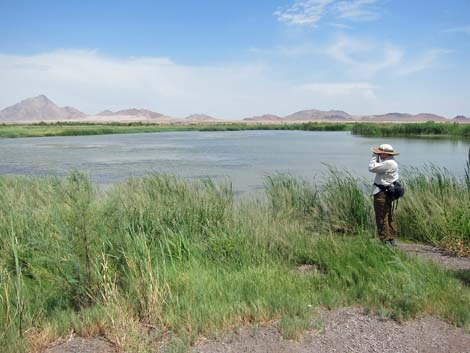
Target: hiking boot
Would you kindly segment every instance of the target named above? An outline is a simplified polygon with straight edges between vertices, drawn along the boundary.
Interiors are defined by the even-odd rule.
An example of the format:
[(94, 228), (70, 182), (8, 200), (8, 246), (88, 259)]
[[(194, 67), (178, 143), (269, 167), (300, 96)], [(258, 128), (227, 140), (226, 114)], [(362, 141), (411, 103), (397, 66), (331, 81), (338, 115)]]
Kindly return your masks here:
[(387, 240), (382, 240), (382, 243), (386, 246), (390, 246), (395, 247), (397, 246), (395, 240), (393, 239), (389, 239)]

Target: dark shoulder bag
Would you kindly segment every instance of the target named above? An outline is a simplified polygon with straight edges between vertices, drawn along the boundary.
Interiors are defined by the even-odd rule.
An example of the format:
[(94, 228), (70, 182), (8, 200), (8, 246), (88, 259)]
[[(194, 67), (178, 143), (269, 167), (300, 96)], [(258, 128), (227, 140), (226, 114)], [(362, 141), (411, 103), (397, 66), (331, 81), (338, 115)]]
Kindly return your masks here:
[(378, 187), (388, 195), (392, 197), (395, 201), (396, 200), (404, 196), (405, 190), (404, 186), (403, 186), (398, 180), (393, 183), (389, 185), (381, 185), (374, 183), (374, 185)]

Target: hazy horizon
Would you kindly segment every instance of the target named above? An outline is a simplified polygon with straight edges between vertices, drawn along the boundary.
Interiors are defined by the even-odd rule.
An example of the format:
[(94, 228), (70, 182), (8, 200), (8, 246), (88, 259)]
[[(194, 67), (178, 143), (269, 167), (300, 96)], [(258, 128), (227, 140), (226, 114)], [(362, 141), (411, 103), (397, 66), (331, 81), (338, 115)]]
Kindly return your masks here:
[[(145, 107), (129, 107), (119, 110), (112, 111), (108, 109), (103, 110), (99, 112), (91, 113), (84, 112), (78, 107), (72, 107), (69, 105), (62, 105), (64, 106), (56, 105), (60, 108), (74, 108), (90, 117), (94, 116), (98, 116), (102, 113), (119, 113), (128, 110), (149, 111), (153, 113), (158, 113), (162, 114), (162, 117), (167, 118), (184, 119), (196, 116), (205, 116), (208, 118), (213, 118), (221, 120), (234, 121), (243, 120), (249, 118), (260, 117), (268, 115), (274, 115), (269, 112), (256, 116), (252, 115), (250, 116), (227, 119), (223, 117), (217, 117), (211, 116), (203, 112), (194, 112), (187, 116), (171, 116), (162, 112), (152, 111)], [(0, 107), (0, 112), (6, 108), (10, 108), (18, 104), (22, 105), (30, 101), (44, 98), (55, 105), (54, 101), (45, 95), (41, 94), (34, 97), (29, 97), (18, 102), (11, 106), (5, 107)], [(283, 116), (277, 116), (280, 118), (286, 118), (297, 113), (315, 111), (314, 107), (299, 110)], [(407, 112), (383, 112), (374, 116), (377, 116), (390, 114), (394, 115), (405, 114), (410, 114)], [(350, 114), (347, 112), (335, 109), (329, 109), (324, 111), (318, 110), (321, 112), (340, 112)], [(353, 118), (367, 117), (369, 115), (363, 114), (355, 115), (351, 114), (349, 115)], [(431, 112), (421, 112), (417, 114), (434, 114)], [(451, 117), (441, 116), (450, 120), (458, 117)], [(32, 119), (37, 121), (37, 118)]]
[(222, 2), (205, 0), (196, 3), (155, 1), (117, 2), (112, 1), (70, 3), (56, 0), (47, 0), (40, 3), (30, 1), (2, 2), (0, 8), (5, 18), (0, 24), (0, 30), (4, 35), (0, 44), (0, 107), (7, 107), (27, 98), (44, 94), (60, 106), (72, 106), (90, 115), (106, 109), (145, 108), (171, 116), (184, 117), (195, 113), (206, 114), (217, 118), (236, 119), (265, 114), (283, 116), (305, 109), (342, 110), (354, 115), (371, 115), (391, 112), (432, 113), (451, 118), (457, 115), (470, 115), (468, 58), (470, 54), (470, 3), (464, 0), (419, 2), (374, 0), (296, 0)]

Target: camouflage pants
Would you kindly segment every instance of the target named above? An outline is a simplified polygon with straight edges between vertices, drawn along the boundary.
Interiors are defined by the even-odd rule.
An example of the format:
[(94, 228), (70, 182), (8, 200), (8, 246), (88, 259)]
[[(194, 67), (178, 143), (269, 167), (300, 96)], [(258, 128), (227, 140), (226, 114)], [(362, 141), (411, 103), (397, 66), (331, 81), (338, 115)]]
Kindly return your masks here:
[(382, 241), (393, 239), (396, 237), (396, 229), (394, 224), (392, 208), (392, 203), (393, 199), (384, 192), (383, 191), (374, 195), (374, 207), (377, 229), (379, 237)]

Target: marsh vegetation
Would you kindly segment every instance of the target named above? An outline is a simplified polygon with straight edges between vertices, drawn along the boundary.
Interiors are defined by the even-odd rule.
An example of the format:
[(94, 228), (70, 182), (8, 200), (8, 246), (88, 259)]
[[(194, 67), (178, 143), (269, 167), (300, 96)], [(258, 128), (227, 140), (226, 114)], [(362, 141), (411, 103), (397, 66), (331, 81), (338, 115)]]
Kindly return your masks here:
[[(200, 335), (207, 335), (244, 324), (279, 318), (286, 337), (294, 337), (298, 331), (308, 328), (317, 307), (333, 308), (348, 305), (358, 305), (401, 322), (427, 312), (470, 330), (470, 289), (450, 272), (421, 259), (409, 257), (400, 251), (383, 246), (375, 239), (371, 205), (365, 181), (357, 179), (345, 172), (333, 170), (322, 179), (313, 184), (285, 174), (272, 175), (266, 179), (265, 197), (257, 199), (233, 199), (230, 183), (215, 183), (209, 180), (191, 182), (171, 176), (159, 175), (130, 179), (105, 191), (97, 190), (86, 175), (76, 172), (65, 178), (0, 177), (0, 341), (6, 352), (36, 350), (59, 337), (74, 332), (80, 335), (105, 335), (120, 347), (132, 352), (145, 352), (155, 341), (164, 338), (172, 340), (170, 346), (184, 349)], [(412, 240), (428, 242), (458, 252), (466, 252), (470, 243), (468, 228), (470, 221), (468, 180), (457, 179), (438, 169), (411, 172), (406, 176), (407, 196), (400, 202), (397, 212), (401, 236)], [(304, 274), (298, 269), (307, 264), (311, 270)]]
[(28, 125), (22, 125), (0, 124), (0, 138), (67, 136), (145, 133), (184, 131), (233, 131), (256, 130), (290, 130), (313, 131), (349, 131), (353, 134), (361, 136), (378, 137), (397, 137), (402, 136), (406, 137), (421, 136), (442, 136), (466, 138), (470, 138), (470, 124), (444, 123), (427, 122), (423, 123), (382, 123), (340, 122), (316, 122), (294, 123), (290, 122), (274, 124), (260, 123), (247, 124), (230, 122), (226, 123), (194, 124), (158, 124), (138, 122), (126, 123), (110, 123), (102, 124), (98, 123), (61, 122), (57, 123), (40, 123)]

